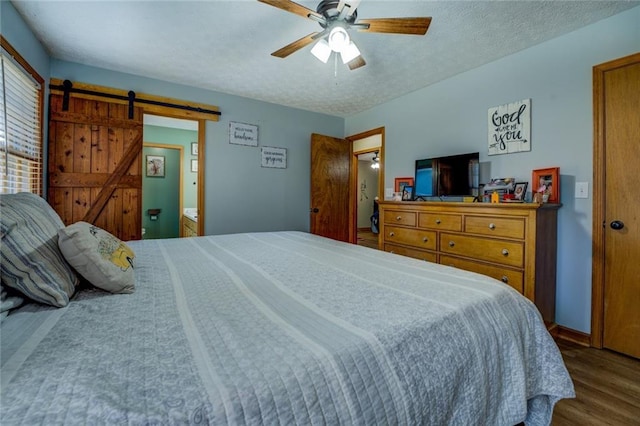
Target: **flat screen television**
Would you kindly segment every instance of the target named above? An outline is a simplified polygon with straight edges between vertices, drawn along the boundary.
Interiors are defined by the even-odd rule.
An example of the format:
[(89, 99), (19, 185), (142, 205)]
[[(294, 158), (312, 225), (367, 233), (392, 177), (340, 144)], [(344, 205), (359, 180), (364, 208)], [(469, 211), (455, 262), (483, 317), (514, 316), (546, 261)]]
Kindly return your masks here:
[(416, 160), (415, 167), (414, 192), (414, 200), (428, 200), (434, 198), (473, 196), (478, 196), (479, 178), (479, 152)]

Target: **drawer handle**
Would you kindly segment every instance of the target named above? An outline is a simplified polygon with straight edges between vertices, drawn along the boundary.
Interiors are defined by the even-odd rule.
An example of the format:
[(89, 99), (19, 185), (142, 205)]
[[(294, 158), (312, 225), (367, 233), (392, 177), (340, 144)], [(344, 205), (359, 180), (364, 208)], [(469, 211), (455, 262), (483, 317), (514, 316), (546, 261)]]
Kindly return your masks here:
[(509, 251), (507, 249), (503, 249), (502, 251), (502, 255), (507, 256), (509, 255)]
[(402, 217), (401, 216), (397, 216), (396, 219), (396, 221), (401, 221), (402, 219)]
[(392, 232), (389, 233), (389, 236), (392, 237), (396, 234), (392, 231)]
[(425, 243), (429, 241), (427, 237), (423, 237), (422, 241)]
[(501, 279), (502, 282), (507, 283), (508, 283), (509, 280), (507, 276), (505, 275), (503, 275)]
[(489, 229), (493, 230), (495, 229), (495, 225), (494, 223), (490, 223), (488, 227), (489, 227)]
[(453, 241), (451, 241), (447, 244), (451, 247), (454, 247), (455, 246), (455, 242)]
[(439, 225), (441, 222), (441, 220), (440, 219), (436, 219), (435, 223)]

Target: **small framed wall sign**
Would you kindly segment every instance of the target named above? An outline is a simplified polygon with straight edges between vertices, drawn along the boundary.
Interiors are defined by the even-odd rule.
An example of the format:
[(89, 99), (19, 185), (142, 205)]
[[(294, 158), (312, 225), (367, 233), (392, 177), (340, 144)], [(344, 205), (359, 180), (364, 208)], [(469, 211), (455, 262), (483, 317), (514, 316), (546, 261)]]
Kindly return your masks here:
[(197, 156), (198, 154), (198, 142), (192, 142), (191, 145), (191, 155), (193, 156)]
[(287, 167), (287, 148), (271, 147), (261, 147), (261, 166), (268, 168), (281, 168), (283, 169)]
[(234, 144), (249, 146), (258, 146), (258, 126), (250, 124), (237, 122), (229, 122), (229, 143)]
[(191, 163), (190, 161), (191, 167), (191, 172), (198, 172), (198, 159), (191, 159)]
[(520, 101), (491, 108), (488, 109), (488, 155), (505, 154), (526, 151), (531, 151), (531, 99), (525, 99)]

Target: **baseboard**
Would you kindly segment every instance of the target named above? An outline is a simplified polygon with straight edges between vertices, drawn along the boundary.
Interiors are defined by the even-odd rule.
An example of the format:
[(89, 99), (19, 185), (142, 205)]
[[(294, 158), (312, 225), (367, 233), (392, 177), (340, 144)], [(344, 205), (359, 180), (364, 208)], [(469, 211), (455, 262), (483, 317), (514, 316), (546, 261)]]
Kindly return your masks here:
[(567, 341), (583, 346), (590, 347), (591, 338), (590, 334), (585, 333), (559, 325), (554, 329), (553, 337), (557, 339), (561, 339)]
[(357, 228), (358, 233), (359, 232), (364, 231), (371, 231), (371, 227), (361, 227)]

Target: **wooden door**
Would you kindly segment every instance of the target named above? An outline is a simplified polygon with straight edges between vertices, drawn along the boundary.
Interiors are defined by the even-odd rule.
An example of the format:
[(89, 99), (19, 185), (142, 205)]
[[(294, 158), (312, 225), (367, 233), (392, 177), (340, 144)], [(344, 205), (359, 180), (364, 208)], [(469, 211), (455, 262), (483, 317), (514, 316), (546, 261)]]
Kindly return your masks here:
[(63, 97), (59, 95), (50, 95), (49, 148), (48, 170), (49, 176), (48, 200), (66, 225), (79, 221), (89, 222), (104, 229), (123, 240), (141, 239), (141, 233), (142, 121), (142, 108), (133, 108), (133, 118), (129, 119), (129, 105), (70, 97), (68, 111), (63, 111)]
[[(599, 193), (594, 193), (594, 219), (600, 223), (594, 223), (594, 258), (600, 259), (594, 266), (594, 304), (600, 298), (597, 279), (601, 271), (603, 279), (603, 313), (602, 346), (640, 359), (640, 261), (640, 191), (638, 186), (637, 167), (640, 161), (640, 54), (595, 67), (594, 100), (596, 104), (596, 136), (594, 162), (596, 166), (594, 184)], [(596, 325), (591, 332), (599, 332), (600, 328)], [(600, 235), (596, 236), (598, 226)]]
[(312, 133), (311, 140), (311, 202), (310, 217), (311, 233), (341, 241), (350, 242), (350, 221), (349, 210), (350, 196), (350, 164), (352, 149), (351, 143), (346, 140)]

